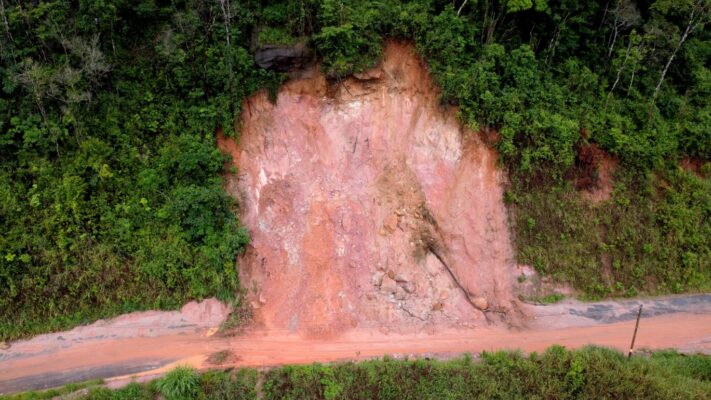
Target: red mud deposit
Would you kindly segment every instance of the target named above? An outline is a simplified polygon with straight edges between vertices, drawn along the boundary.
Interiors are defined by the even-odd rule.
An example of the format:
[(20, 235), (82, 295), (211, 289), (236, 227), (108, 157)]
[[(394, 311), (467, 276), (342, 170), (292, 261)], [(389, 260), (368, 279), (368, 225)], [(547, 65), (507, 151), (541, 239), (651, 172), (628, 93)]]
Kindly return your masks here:
[[(88, 325), (80, 326), (68, 331), (40, 335), (28, 340), (21, 340), (14, 343), (10, 348), (13, 354), (30, 355), (40, 355), (68, 348), (72, 346), (99, 340), (120, 340), (134, 338), (160, 337), (170, 335), (191, 334), (198, 331), (216, 330), (229, 314), (230, 310), (228, 306), (214, 298), (209, 298), (200, 302), (194, 301), (185, 304), (180, 311), (145, 311), (128, 313), (112, 319), (100, 320)], [(0, 352), (0, 362), (4, 362), (3, 356), (9, 354)]]
[(241, 220), (249, 228), (253, 242), (238, 263), (243, 286), (254, 309), (256, 326), (267, 331), (281, 331), (312, 338), (331, 337), (355, 328), (398, 333), (432, 333), (441, 329), (475, 327), (501, 321), (516, 323), (519, 312), (512, 290), (516, 275), (501, 185), (504, 176), (497, 166), (497, 154), (482, 143), (477, 135), (460, 127), (453, 110), (440, 107), (438, 93), (412, 47), (391, 42), (386, 48), (382, 65), (339, 84), (329, 84), (318, 71), (311, 71), (281, 87), (276, 104), (271, 104), (266, 93), (258, 93), (244, 103), (239, 144), (220, 136), (218, 146), (232, 155), (239, 172), (228, 181), (227, 189), (241, 204)]

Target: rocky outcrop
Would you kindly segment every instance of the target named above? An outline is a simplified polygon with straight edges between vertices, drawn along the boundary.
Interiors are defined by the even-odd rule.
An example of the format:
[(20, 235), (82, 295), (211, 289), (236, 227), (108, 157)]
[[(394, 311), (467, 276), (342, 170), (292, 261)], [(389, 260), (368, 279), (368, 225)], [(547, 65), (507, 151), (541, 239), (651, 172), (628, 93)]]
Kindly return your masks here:
[(255, 61), (261, 68), (272, 69), (281, 72), (288, 72), (302, 69), (310, 63), (313, 59), (313, 53), (309, 47), (302, 41), (294, 45), (261, 45), (255, 52)]
[(231, 176), (227, 190), (240, 201), (241, 219), (251, 231), (252, 245), (238, 262), (241, 280), (256, 308), (255, 319), (267, 329), (284, 330), (311, 336), (336, 335), (355, 327), (380, 329), (384, 332), (414, 332), (485, 325), (515, 320), (516, 300), (511, 292), (516, 276), (501, 186), (504, 176), (497, 166), (497, 154), (457, 121), (455, 109), (440, 107), (437, 91), (411, 45), (389, 43), (381, 66), (332, 85), (315, 68), (281, 87), (276, 104), (269, 101), (266, 93), (259, 93), (244, 102), (239, 145), (220, 137), (219, 146), (231, 153), (239, 173)]

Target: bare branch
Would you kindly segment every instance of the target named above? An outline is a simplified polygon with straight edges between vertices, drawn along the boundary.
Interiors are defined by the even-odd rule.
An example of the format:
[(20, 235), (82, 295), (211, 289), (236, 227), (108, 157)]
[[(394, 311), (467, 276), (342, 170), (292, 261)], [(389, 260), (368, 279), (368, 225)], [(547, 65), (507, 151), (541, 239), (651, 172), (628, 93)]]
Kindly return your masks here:
[(468, 0), (464, 0), (462, 4), (460, 6), (457, 11), (457, 16), (460, 16), (460, 14), (464, 6), (467, 4)]

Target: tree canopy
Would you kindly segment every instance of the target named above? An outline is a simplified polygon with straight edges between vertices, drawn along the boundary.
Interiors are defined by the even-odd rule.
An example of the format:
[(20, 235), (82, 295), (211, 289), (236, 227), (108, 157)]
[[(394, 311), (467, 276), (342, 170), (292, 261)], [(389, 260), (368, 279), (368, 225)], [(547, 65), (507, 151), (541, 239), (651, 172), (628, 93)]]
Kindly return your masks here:
[[(214, 145), (217, 126), (231, 133), (243, 99), (258, 89), (275, 89), (286, 76), (256, 66), (252, 50), (261, 43), (309, 42), (330, 78), (337, 80), (377, 62), (385, 39), (413, 41), (442, 90), (442, 102), (458, 105), (462, 122), (474, 128), (493, 128), (500, 134), (496, 145), (513, 181), (509, 193), (520, 261), (565, 280), (591, 295), (698, 290), (710, 287), (711, 153), (711, 41), (707, 29), (711, 7), (710, 0), (411, 0), (137, 0), (0, 0), (0, 340), (55, 329), (126, 311), (149, 308), (173, 308), (186, 301), (213, 295), (235, 300), (239, 289), (234, 263), (249, 237), (235, 216), (235, 203), (223, 192), (220, 175), (225, 161)], [(581, 166), (580, 148), (592, 145), (620, 160), (624, 172), (612, 201), (593, 208), (571, 197), (570, 176)], [(678, 169), (682, 158), (703, 166), (696, 174)]]

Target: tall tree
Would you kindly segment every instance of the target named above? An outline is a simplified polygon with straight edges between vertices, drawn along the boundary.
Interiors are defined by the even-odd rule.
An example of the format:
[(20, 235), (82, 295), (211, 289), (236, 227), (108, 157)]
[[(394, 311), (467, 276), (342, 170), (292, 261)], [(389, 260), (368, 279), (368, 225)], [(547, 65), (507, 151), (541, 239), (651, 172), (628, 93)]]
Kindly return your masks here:
[(608, 42), (609, 46), (607, 56), (609, 60), (613, 52), (615, 45), (620, 34), (624, 30), (637, 25), (641, 19), (640, 11), (632, 0), (618, 0), (615, 7), (611, 12), (613, 16), (612, 25), (612, 30)]
[(686, 14), (684, 30), (678, 39), (663, 69), (653, 94), (652, 103), (655, 102), (669, 69), (679, 50), (693, 33), (701, 27), (708, 23), (711, 16), (711, 0), (659, 0), (651, 7), (664, 14), (668, 14), (679, 13)]

